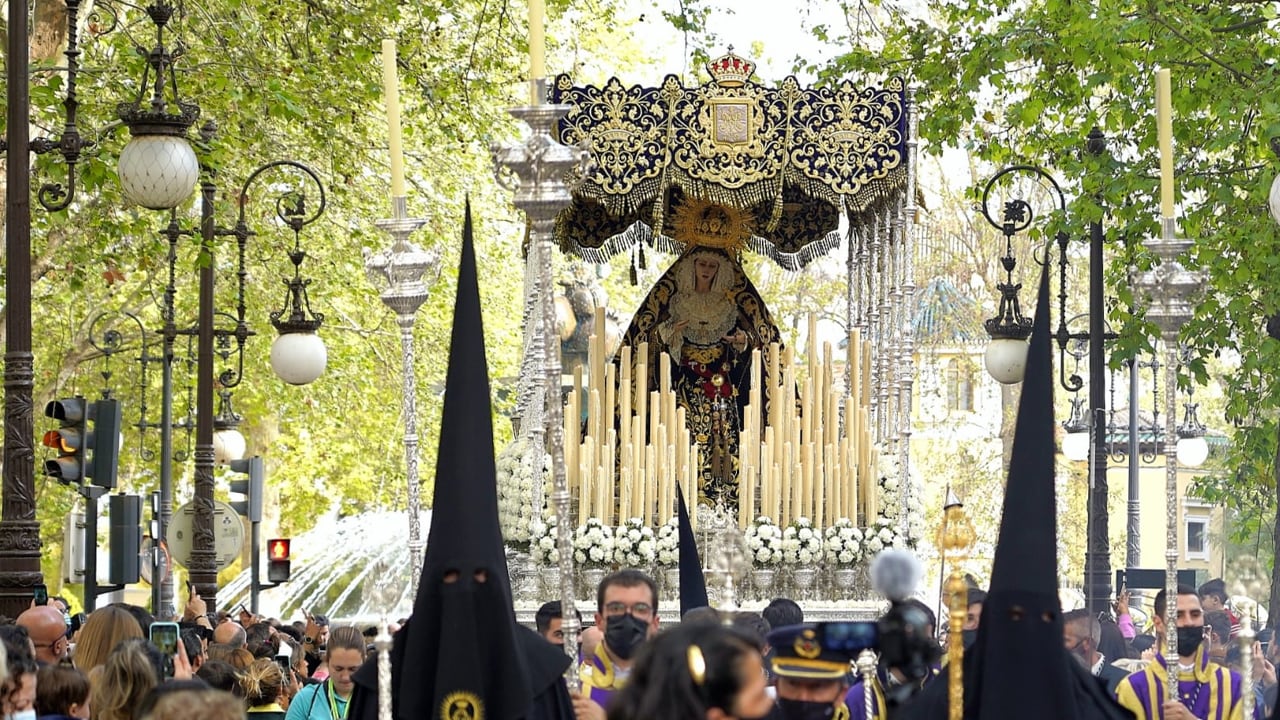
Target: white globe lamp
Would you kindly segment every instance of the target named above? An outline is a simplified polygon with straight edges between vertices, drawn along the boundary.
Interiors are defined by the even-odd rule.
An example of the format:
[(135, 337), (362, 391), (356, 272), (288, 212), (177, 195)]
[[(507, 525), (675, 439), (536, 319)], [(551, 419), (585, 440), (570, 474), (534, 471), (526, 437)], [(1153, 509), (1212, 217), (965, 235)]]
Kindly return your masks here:
[(181, 135), (147, 135), (135, 135), (121, 152), (118, 162), (118, 173), (124, 194), (132, 202), (152, 210), (172, 209), (182, 204), (192, 195), (199, 176), (199, 164), (191, 144)]
[(218, 465), (225, 465), (234, 460), (238, 460), (243, 458), (247, 448), (246, 439), (236, 428), (232, 427), (216, 431), (213, 436), (214, 462)]
[(1070, 461), (1075, 462), (1079, 462), (1087, 460), (1089, 456), (1090, 442), (1090, 435), (1088, 430), (1069, 432), (1064, 435), (1062, 443), (1062, 454)]
[(992, 339), (987, 348), (984, 359), (986, 369), (995, 380), (1003, 384), (1016, 384), (1022, 382), (1025, 374), (1025, 368), (1029, 345), (1025, 338), (1005, 337), (998, 337)]
[(283, 333), (273, 342), (270, 354), (270, 363), (273, 370), (280, 379), (292, 385), (306, 385), (318, 379), (325, 371), (327, 364), (327, 349), (322, 339), (315, 333), (298, 333)]
[(1209, 453), (1208, 443), (1203, 436), (1180, 437), (1176, 445), (1176, 457), (1180, 466), (1191, 468), (1198, 468), (1207, 460)]

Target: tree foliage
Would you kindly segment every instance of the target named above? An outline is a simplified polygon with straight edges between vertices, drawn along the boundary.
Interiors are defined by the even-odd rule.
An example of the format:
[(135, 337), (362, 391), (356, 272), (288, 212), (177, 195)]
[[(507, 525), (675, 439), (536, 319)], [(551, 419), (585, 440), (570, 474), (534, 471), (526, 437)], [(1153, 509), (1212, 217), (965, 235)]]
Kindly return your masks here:
[[(441, 252), (440, 270), (429, 281), (431, 297), (417, 314), (413, 340), (424, 503), (430, 500), (464, 199), (470, 196), (475, 217), (491, 377), (515, 376), (520, 343), (522, 221), (492, 177), (489, 143), (514, 140), (520, 134), (505, 108), (527, 102), (525, 14), (506, 4), (459, 0), (438, 3), (219, 0), (179, 6), (166, 40), (185, 49), (177, 67), (179, 91), (217, 125), (216, 138), (199, 153), (219, 183), (216, 223), (225, 228), (235, 223), (240, 185), (256, 166), (289, 157), (317, 170), (327, 190), (327, 212), (301, 234), (312, 309), (324, 313), (329, 366), (322, 379), (306, 387), (287, 387), (272, 375), (266, 358), (274, 333), (266, 313), (283, 308), (293, 236), (272, 218), (280, 176), (267, 177), (244, 199), (249, 225), (247, 306), (253, 337), (247, 342), (243, 383), (234, 389), (234, 408), (243, 418), (250, 453), (264, 455), (280, 532), (305, 531), (329, 513), (404, 506), (400, 329), (363, 270), (363, 251), (386, 248), (391, 240), (373, 222), (389, 215), (385, 115), (383, 110), (379, 45), (384, 36), (397, 39), (410, 214), (427, 220), (412, 240)], [(156, 43), (149, 19), (134, 5), (99, 5), (84, 22), (79, 125), (97, 144), (78, 169), (80, 188), (70, 210), (50, 214), (35, 208), (32, 233), (36, 408), (52, 397), (110, 386), (123, 402), (126, 425), (139, 422), (144, 395), (150, 423), (159, 419), (159, 371), (153, 366), (144, 388), (136, 361), (142, 343), (131, 323), (113, 314), (122, 309), (138, 315), (156, 343), (166, 275), (165, 215), (129, 206), (121, 195), (114, 162), (129, 135), (115, 118), (115, 104), (137, 94), (143, 60), (133, 51)], [(601, 0), (573, 17), (573, 40), (550, 48), (579, 67), (584, 47), (595, 62), (611, 65), (614, 51), (642, 59), (613, 0)], [(188, 235), (179, 244), (176, 323), (185, 328), (195, 317), (197, 269), (204, 263), (215, 263), (219, 311), (235, 312), (235, 241), (219, 237), (211, 257)], [(53, 60), (32, 63), (32, 135), (58, 133), (65, 76)], [(54, 583), (63, 521), (75, 501), (71, 491), (38, 477), (38, 516), (42, 521), (46, 576)], [(127, 432), (121, 487), (139, 493), (156, 488), (158, 432)], [(88, 341), (93, 320), (103, 311), (114, 313), (95, 327), (126, 332), (126, 350), (112, 358), (110, 378), (102, 378), (103, 357)], [(175, 414), (188, 412), (189, 350), (180, 338), (175, 373)], [(36, 158), (34, 183), (65, 179), (65, 167), (54, 153)], [(177, 210), (176, 219), (187, 230), (198, 229), (198, 198)], [(191, 494), (190, 466), (179, 463), (174, 484), (179, 503)], [(552, 1), (552, 23), (567, 21), (568, 0)], [(505, 423), (494, 423), (500, 441), (508, 432)], [(176, 447), (185, 449), (185, 434), (177, 432)], [(37, 417), (37, 434), (49, 422)]]
[[(1227, 478), (1204, 484), (1206, 494), (1237, 511), (1257, 515), (1275, 502), (1277, 418), (1280, 407), (1280, 340), (1265, 333), (1265, 322), (1280, 310), (1280, 234), (1266, 211), (1267, 194), (1277, 166), (1272, 148), (1280, 134), (1278, 11), (1273, 3), (1161, 0), (1074, 2), (1067, 0), (927, 2), (922, 16), (916, 4), (875, 2), (881, 15), (882, 44), (875, 53), (855, 46), (822, 72), (832, 80), (853, 71), (909, 74), (919, 85), (920, 133), (929, 152), (959, 146), (994, 167), (1024, 162), (1052, 169), (1071, 199), (1061, 226), (1083, 240), (1088, 222), (1101, 220), (1107, 228), (1109, 247), (1108, 289), (1110, 322), (1123, 336), (1112, 348), (1113, 362), (1151, 344), (1159, 334), (1144, 321), (1126, 278), (1133, 270), (1151, 267), (1141, 241), (1158, 233), (1158, 162), (1154, 91), (1155, 69), (1171, 67), (1180, 232), (1197, 243), (1184, 262), (1207, 271), (1210, 289), (1181, 337), (1195, 355), (1182, 382), (1205, 382), (1208, 358), (1239, 355), (1237, 366), (1222, 381), (1227, 393), (1225, 415), (1206, 419), (1213, 428), (1229, 432), (1232, 441), (1223, 461)], [(1108, 151), (1098, 158), (1082, 151), (1084, 137), (1096, 126), (1109, 138)]]

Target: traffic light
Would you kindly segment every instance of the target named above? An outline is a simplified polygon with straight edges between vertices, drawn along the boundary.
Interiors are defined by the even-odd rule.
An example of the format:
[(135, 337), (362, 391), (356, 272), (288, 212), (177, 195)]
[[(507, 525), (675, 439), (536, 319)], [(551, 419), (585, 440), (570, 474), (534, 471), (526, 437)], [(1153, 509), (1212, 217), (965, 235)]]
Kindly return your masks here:
[(287, 538), (268, 539), (268, 556), (269, 560), (268, 573), (268, 582), (277, 584), (287, 582), (290, 577), (290, 550), (291, 540)]
[(232, 493), (244, 496), (245, 500), (233, 500), (231, 504), (235, 511), (253, 523), (261, 522), (263, 509), (264, 465), (262, 457), (255, 456), (243, 459), (231, 460), (229, 466), (232, 471), (248, 475), (246, 479), (238, 479), (230, 481), (230, 489)]
[(138, 582), (140, 574), (140, 555), (142, 535), (141, 525), (142, 515), (142, 500), (140, 495), (113, 494), (109, 496), (109, 547), (108, 582), (115, 585), (126, 585)]
[[(80, 396), (50, 401), (46, 406), (44, 415), (59, 421), (60, 428), (44, 433), (42, 444), (57, 451), (58, 457), (45, 461), (45, 474), (66, 485), (73, 483), (83, 484), (85, 477), (92, 479), (92, 484), (109, 489), (115, 488), (119, 448), (119, 435), (121, 412), (118, 401), (109, 398), (90, 403)], [(90, 421), (94, 426), (92, 430), (88, 426)]]

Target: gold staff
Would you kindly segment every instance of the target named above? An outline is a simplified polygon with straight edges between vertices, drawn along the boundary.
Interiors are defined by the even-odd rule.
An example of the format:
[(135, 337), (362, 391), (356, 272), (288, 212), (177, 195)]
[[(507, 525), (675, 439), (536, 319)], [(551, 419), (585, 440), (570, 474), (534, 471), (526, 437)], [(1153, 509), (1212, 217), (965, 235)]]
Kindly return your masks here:
[(964, 578), (962, 564), (967, 557), (975, 537), (975, 532), (962, 504), (952, 490), (948, 486), (943, 520), (937, 535), (937, 544), (942, 554), (944, 573), (947, 562), (951, 564), (951, 573), (946, 586), (949, 598), (948, 667), (949, 699), (949, 720), (963, 720), (963, 649), (962, 630), (967, 609), (967, 585)]

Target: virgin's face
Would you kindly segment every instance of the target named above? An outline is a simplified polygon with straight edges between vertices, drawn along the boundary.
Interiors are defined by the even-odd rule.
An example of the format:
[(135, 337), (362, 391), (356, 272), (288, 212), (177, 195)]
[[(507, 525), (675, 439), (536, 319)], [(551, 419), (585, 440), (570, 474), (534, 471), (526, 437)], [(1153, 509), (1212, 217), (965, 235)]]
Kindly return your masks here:
[(718, 270), (720, 263), (717, 259), (703, 256), (694, 259), (695, 278), (700, 286), (709, 286), (714, 279)]

